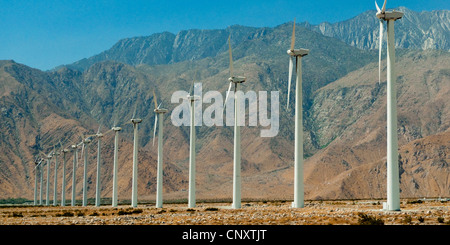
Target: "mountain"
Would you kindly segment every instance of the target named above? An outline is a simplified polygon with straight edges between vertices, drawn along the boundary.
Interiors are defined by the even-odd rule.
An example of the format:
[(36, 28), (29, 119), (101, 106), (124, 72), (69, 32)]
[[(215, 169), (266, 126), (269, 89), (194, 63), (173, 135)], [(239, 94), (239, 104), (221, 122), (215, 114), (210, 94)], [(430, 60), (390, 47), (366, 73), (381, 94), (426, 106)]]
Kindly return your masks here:
[[(188, 90), (193, 80), (202, 84), (204, 96), (208, 91), (219, 91), (223, 96), (228, 88), (228, 50), (227, 38), (231, 33), (235, 73), (247, 77), (242, 91), (280, 91), (280, 131), (276, 137), (260, 138), (261, 125), (242, 127), (242, 156), (243, 198), (274, 199), (292, 199), (293, 167), (293, 110), (286, 111), (288, 49), (293, 23), (286, 23), (273, 28), (260, 28), (233, 26), (223, 30), (192, 30), (182, 31), (175, 35), (168, 32), (121, 40), (110, 49), (100, 54), (54, 70), (45, 72), (10, 61), (0, 61), (0, 108), (2, 121), (0, 143), (0, 197), (32, 197), (34, 182), (33, 161), (36, 154), (49, 152), (61, 141), (65, 147), (79, 141), (83, 135), (95, 133), (100, 128), (103, 133), (115, 124), (121, 126), (119, 199), (130, 199), (133, 128), (126, 124), (134, 113), (144, 120), (139, 126), (139, 200), (151, 200), (155, 199), (156, 163), (156, 150), (152, 143), (154, 115), (153, 109), (153, 90), (166, 108), (172, 111), (178, 104), (171, 103), (171, 96), (177, 90)], [(305, 181), (306, 198), (317, 199), (383, 197), (385, 188), (385, 150), (386, 81), (378, 82), (378, 57), (375, 51), (358, 48), (333, 37), (328, 37), (308, 26), (299, 26), (296, 30), (296, 46), (310, 49), (309, 55), (303, 58), (303, 96), (305, 148)], [(399, 139), (402, 171), (401, 180), (402, 196), (414, 196), (447, 195), (448, 163), (450, 107), (446, 98), (449, 93), (449, 52), (442, 50), (397, 49), (397, 64)], [(232, 176), (233, 128), (228, 126), (197, 127), (197, 197), (201, 199), (227, 199), (231, 197)], [(164, 147), (164, 198), (183, 199), (187, 197), (189, 127), (173, 125), (169, 113), (165, 118)], [(102, 197), (110, 197), (112, 176), (112, 133), (105, 135), (102, 148)], [(95, 175), (96, 146), (89, 146), (89, 196), (93, 196)], [(82, 168), (78, 167), (78, 185), (81, 192)], [(71, 170), (72, 152), (68, 157), (68, 180)], [(433, 181), (422, 176), (427, 172), (435, 174)], [(384, 78), (386, 68), (383, 60)]]
[[(433, 49), (450, 50), (450, 10), (440, 10), (416, 12), (403, 7), (394, 9), (404, 13), (403, 18), (395, 22), (395, 40), (397, 48), (418, 49)], [(325, 22), (318, 25), (312, 25), (306, 22), (301, 24), (307, 28), (318, 32), (326, 36), (333, 37), (343, 41), (348, 44), (363, 49), (378, 49), (379, 44), (378, 40), (379, 36), (379, 21), (375, 15), (377, 10), (369, 10), (355, 17), (345, 21), (334, 23)], [(387, 36), (385, 32), (384, 38), (385, 42)]]

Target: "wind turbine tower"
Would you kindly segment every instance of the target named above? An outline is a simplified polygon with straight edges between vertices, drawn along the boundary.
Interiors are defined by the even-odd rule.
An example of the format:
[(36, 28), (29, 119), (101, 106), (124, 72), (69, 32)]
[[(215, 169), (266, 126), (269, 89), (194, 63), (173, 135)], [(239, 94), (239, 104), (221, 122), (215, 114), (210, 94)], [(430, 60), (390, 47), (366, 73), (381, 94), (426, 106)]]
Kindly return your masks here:
[(66, 167), (66, 154), (69, 150), (64, 148), (60, 151), (63, 153), (63, 161), (62, 178), (62, 184), (61, 201), (61, 206), (65, 206), (65, 200), (66, 178), (66, 171), (65, 173)]
[(101, 186), (100, 188), (101, 182), (100, 183), (101, 169), (101, 139), (103, 136), (104, 135), (100, 133), (100, 126), (96, 135), (96, 136), (98, 140), (97, 160), (97, 164), (96, 183), (96, 195), (95, 206), (99, 207), (100, 206), (101, 190)]
[(77, 144), (75, 144), (71, 146), (74, 152), (73, 163), (72, 183), (72, 193), (71, 206), (75, 206), (76, 202), (76, 175), (78, 156), (78, 148)]
[(84, 164), (83, 169), (84, 167), (83, 178), (83, 195), (82, 206), (87, 206), (87, 174), (88, 156), (88, 146), (91, 141), (89, 138), (85, 138), (82, 142), (82, 153), (84, 160)]
[(47, 160), (47, 174), (46, 191), (46, 206), (48, 206), (50, 201), (49, 194), (49, 186), (50, 182), (49, 181), (50, 171), (50, 167), (52, 155), (52, 151), (49, 155), (48, 153)]
[(131, 120), (132, 124), (133, 122), (134, 134), (133, 155), (133, 161), (132, 188), (132, 201), (131, 206), (133, 207), (137, 207), (137, 193), (138, 163), (138, 124), (142, 122), (142, 119), (138, 119), (134, 118), (134, 114)]
[(42, 190), (43, 184), (43, 169), (42, 167), (44, 159), (41, 159), (41, 163), (39, 164), (40, 180), (40, 186), (39, 190), (40, 188), (39, 195), (39, 205), (42, 205), (43, 199), (43, 195), (42, 197), (43, 193), (42, 192), (43, 188)]
[(42, 162), (42, 160), (41, 158), (38, 162), (37, 159), (39, 158), (36, 158), (34, 164), (35, 162), (35, 169), (34, 167), (35, 175), (35, 181), (34, 198), (34, 205), (37, 205), (37, 194), (38, 196), (37, 192), (38, 178), (38, 172), (40, 169), (39, 167)]
[(118, 190), (117, 183), (118, 161), (118, 148), (119, 136), (119, 132), (123, 128), (114, 126), (112, 129), (115, 133), (114, 148), (114, 153), (113, 172), (113, 186), (112, 205), (113, 207), (117, 207), (118, 204), (117, 191)]
[(58, 161), (57, 157), (61, 154), (57, 151), (54, 151), (55, 160), (54, 173), (54, 193), (53, 206), (56, 206), (57, 204), (57, 173), (58, 165)]
[(381, 56), (381, 47), (383, 27), (383, 21), (387, 21), (387, 202), (383, 208), (390, 211), (400, 211), (400, 206), (399, 171), (398, 160), (397, 116), (396, 105), (397, 107), (396, 89), (395, 58), (395, 45), (394, 22), (403, 16), (403, 12), (393, 11), (386, 11), (386, 0), (385, 0), (382, 9), (380, 9), (375, 0), (375, 4), (377, 9), (376, 17), (380, 19), (380, 58)]
[[(196, 139), (195, 124), (195, 100), (199, 100), (199, 96), (193, 95), (189, 92), (188, 99), (190, 102), (190, 145), (189, 168), (189, 188), (188, 207), (193, 209), (196, 205), (196, 163), (195, 143)], [(192, 90), (193, 85), (190, 89)]]
[(154, 134), (153, 143), (155, 138), (157, 121), (159, 120), (158, 129), (158, 147), (157, 170), (157, 185), (156, 206), (158, 208), (162, 208), (163, 206), (163, 181), (163, 128), (164, 114), (168, 112), (168, 111), (169, 110), (160, 108), (160, 104), (158, 107), (157, 102), (157, 101), (155, 93), (153, 91), (153, 95), (155, 107), (154, 112), (156, 113), (155, 120)]
[(295, 21), (294, 19), (291, 41), (291, 47), (287, 52), (290, 57), (289, 66), (288, 92), (287, 101), (287, 109), (289, 109), (289, 102), (291, 81), (294, 65), (294, 57), (296, 61), (296, 80), (295, 103), (295, 130), (294, 161), (294, 201), (291, 206), (295, 208), (300, 208), (304, 207), (304, 194), (303, 171), (303, 143), (304, 139), (303, 134), (303, 121), (302, 98), (302, 57), (308, 54), (310, 50), (304, 49), (294, 49), (295, 41)]
[(233, 84), (234, 84), (234, 140), (234, 149), (233, 160), (234, 164), (233, 169), (233, 199), (232, 208), (236, 209), (241, 208), (241, 148), (240, 127), (239, 125), (241, 113), (240, 112), (240, 99), (238, 91), (238, 85), (246, 81), (246, 77), (240, 76), (233, 76), (233, 64), (230, 35), (228, 39), (229, 49), (229, 58), (230, 72), (230, 76), (228, 80), (230, 83), (229, 87), (224, 104), (224, 108), (228, 98), (228, 96)]

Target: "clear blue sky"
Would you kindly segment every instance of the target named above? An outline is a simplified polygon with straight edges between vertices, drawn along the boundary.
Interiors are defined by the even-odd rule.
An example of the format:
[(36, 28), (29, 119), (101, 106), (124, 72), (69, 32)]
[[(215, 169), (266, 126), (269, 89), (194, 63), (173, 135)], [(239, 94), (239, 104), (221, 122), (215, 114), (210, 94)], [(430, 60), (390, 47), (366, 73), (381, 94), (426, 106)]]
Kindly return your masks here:
[[(211, 0), (184, 1), (180, 0), (88, 0), (0, 0), (0, 60), (11, 59), (29, 66), (43, 70), (50, 69), (63, 64), (69, 64), (78, 60), (92, 56), (108, 49), (119, 40), (123, 38), (139, 36), (145, 36), (165, 31), (176, 33), (181, 30), (194, 29), (220, 29), (236, 24), (258, 27), (272, 27), (291, 21), (296, 17), (297, 23), (306, 21), (316, 24), (326, 21), (333, 23), (351, 18), (367, 10), (375, 9), (374, 0), (312, 0), (308, 1), (300, 0), (231, 0), (227, 1)], [(404, 6), (415, 11), (446, 9), (450, 8), (450, 0), (388, 0), (388, 8)], [(378, 0), (378, 5), (382, 5), (383, 0)]]

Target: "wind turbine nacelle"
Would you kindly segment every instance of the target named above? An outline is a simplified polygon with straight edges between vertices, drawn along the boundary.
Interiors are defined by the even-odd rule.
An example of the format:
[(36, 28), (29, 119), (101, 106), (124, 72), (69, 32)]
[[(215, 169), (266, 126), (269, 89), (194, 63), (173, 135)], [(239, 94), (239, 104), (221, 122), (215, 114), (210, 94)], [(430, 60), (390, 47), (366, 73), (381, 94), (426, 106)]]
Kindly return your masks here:
[(187, 96), (188, 100), (193, 101), (201, 99), (200, 98), (200, 96), (196, 95), (189, 95)]
[(390, 11), (388, 12), (380, 12), (376, 14), (376, 17), (380, 19), (387, 20), (396, 20), (402, 18), (404, 14), (403, 12), (395, 11)]
[(76, 149), (77, 147), (77, 145), (72, 145), (71, 147), (72, 149)]
[(287, 50), (287, 53), (292, 56), (304, 56), (308, 55), (309, 51), (308, 49), (296, 49), (292, 50)]
[(228, 79), (230, 82), (237, 83), (242, 83), (246, 81), (246, 77), (241, 76), (237, 76), (235, 77), (231, 77)]
[(97, 136), (95, 137), (99, 138), (103, 137), (103, 134), (99, 133), (95, 135)]
[(166, 109), (161, 109), (157, 108), (159, 109), (154, 109), (154, 112), (157, 113), (166, 113), (169, 111)]
[(113, 127), (112, 130), (115, 131), (120, 131), (123, 129), (120, 127)]
[(88, 144), (92, 141), (91, 140), (87, 138), (83, 141), (84, 144)]
[(143, 122), (142, 121), (142, 119), (131, 119), (131, 122), (134, 124)]
[(67, 149), (63, 149), (62, 152), (65, 153), (66, 153), (70, 151)]

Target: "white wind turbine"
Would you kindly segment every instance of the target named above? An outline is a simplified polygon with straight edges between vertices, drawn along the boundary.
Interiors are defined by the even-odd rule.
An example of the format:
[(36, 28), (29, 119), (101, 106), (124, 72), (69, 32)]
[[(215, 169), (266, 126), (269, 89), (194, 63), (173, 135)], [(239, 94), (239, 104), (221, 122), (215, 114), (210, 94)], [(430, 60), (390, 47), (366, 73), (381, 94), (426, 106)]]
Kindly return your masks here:
[(62, 148), (61, 151), (63, 155), (63, 159), (62, 176), (62, 184), (61, 201), (61, 206), (65, 206), (66, 200), (65, 200), (66, 178), (66, 171), (65, 173), (66, 167), (66, 154), (70, 151), (66, 148)]
[(196, 139), (195, 124), (195, 101), (199, 99), (199, 96), (194, 95), (194, 87), (195, 77), (190, 88), (190, 91), (187, 98), (190, 102), (190, 144), (189, 167), (189, 183), (188, 206), (190, 208), (194, 208), (196, 205), (196, 162), (195, 143)]
[(157, 170), (157, 183), (156, 206), (158, 208), (162, 208), (163, 204), (163, 177), (163, 128), (164, 114), (169, 111), (166, 109), (161, 109), (160, 107), (162, 103), (158, 106), (155, 92), (153, 90), (153, 96), (155, 108), (154, 111), (156, 113), (155, 118), (154, 130), (153, 141), (153, 146), (156, 135), (156, 130), (157, 122), (159, 119), (158, 132), (158, 149)]
[(88, 137), (84, 138), (83, 136), (82, 140), (81, 145), (82, 143), (82, 150), (81, 154), (84, 160), (83, 173), (83, 193), (82, 206), (87, 206), (87, 175), (88, 155), (88, 146), (91, 142), (90, 138)]
[[(34, 198), (34, 205), (37, 205), (37, 193), (38, 177), (38, 171), (40, 171), (40, 166), (43, 160), (41, 159), (39, 159), (39, 157), (40, 156), (36, 157), (35, 162), (34, 160), (35, 166), (34, 170), (35, 174), (35, 181)], [(38, 158), (39, 160), (38, 162)]]
[(398, 149), (397, 126), (397, 112), (396, 108), (397, 104), (396, 92), (395, 55), (395, 45), (394, 22), (403, 16), (403, 12), (393, 11), (386, 11), (386, 0), (385, 0), (382, 9), (380, 9), (375, 0), (375, 4), (377, 9), (376, 17), (380, 19), (380, 26), (379, 73), (379, 83), (381, 80), (381, 53), (383, 29), (383, 21), (387, 21), (387, 201), (384, 205), (383, 209), (393, 211), (400, 211), (399, 169), (398, 164)]
[(45, 159), (41, 159), (41, 163), (39, 164), (40, 180), (40, 186), (39, 190), (40, 188), (39, 195), (39, 205), (42, 205), (43, 199), (43, 195), (42, 197), (43, 193), (42, 194), (43, 190), (43, 169), (42, 167), (44, 163), (43, 164), (44, 160)]
[(54, 193), (53, 206), (56, 206), (57, 204), (57, 173), (58, 165), (58, 161), (57, 157), (61, 154), (58, 151), (54, 150), (54, 154), (53, 154), (55, 158), (54, 175)]
[(294, 49), (295, 43), (295, 19), (294, 19), (292, 36), (291, 39), (291, 47), (287, 52), (290, 57), (289, 64), (288, 92), (287, 101), (287, 108), (289, 111), (289, 103), (291, 82), (294, 65), (294, 57), (296, 61), (296, 82), (295, 105), (295, 127), (294, 164), (294, 201), (291, 206), (295, 208), (300, 208), (304, 207), (304, 195), (303, 172), (303, 132), (302, 87), (302, 57), (308, 54), (310, 50), (304, 49)]
[(76, 174), (78, 159), (78, 146), (77, 144), (73, 144), (71, 147), (74, 153), (73, 159), (73, 163), (72, 182), (72, 193), (71, 206), (75, 206), (76, 204)]
[(233, 159), (234, 163), (233, 170), (233, 199), (232, 208), (241, 208), (241, 150), (240, 127), (238, 124), (240, 121), (240, 100), (238, 92), (238, 85), (246, 81), (246, 77), (240, 76), (233, 76), (233, 64), (231, 44), (230, 35), (228, 39), (229, 49), (229, 54), (230, 76), (228, 80), (230, 83), (229, 88), (227, 92), (224, 104), (224, 109), (227, 102), (229, 94), (233, 84), (234, 84), (234, 111), (235, 115), (234, 120), (234, 152)]
[(99, 207), (100, 206), (101, 198), (101, 185), (100, 179), (101, 173), (101, 139), (104, 135), (101, 133), (100, 132), (100, 125), (99, 128), (95, 137), (97, 137), (98, 141), (97, 158), (97, 163), (96, 182), (96, 193), (95, 206)]
[(122, 128), (116, 126), (115, 121), (114, 124), (112, 128), (110, 129), (113, 130), (115, 132), (114, 147), (114, 153), (113, 172), (113, 184), (112, 203), (112, 207), (117, 207), (118, 202), (117, 193), (118, 188), (117, 186), (117, 182), (118, 162), (118, 150), (119, 134), (119, 130), (120, 132)]
[(133, 167), (132, 172), (133, 170), (132, 177), (132, 197), (131, 206), (133, 207), (137, 207), (137, 200), (138, 192), (137, 194), (138, 173), (138, 124), (142, 122), (142, 119), (138, 118), (135, 118), (136, 111), (137, 107), (137, 103), (136, 103), (134, 112), (131, 120), (130, 120), (133, 124), (134, 134), (133, 155)]
[(46, 206), (48, 206), (50, 201), (49, 194), (49, 186), (50, 182), (49, 180), (50, 172), (50, 168), (51, 160), (53, 153), (53, 151), (46, 156), (47, 162), (47, 174), (46, 191)]

